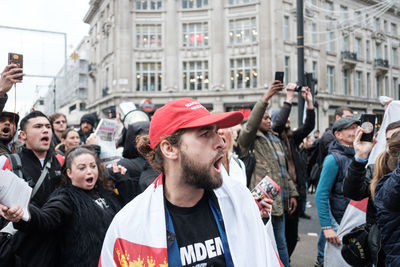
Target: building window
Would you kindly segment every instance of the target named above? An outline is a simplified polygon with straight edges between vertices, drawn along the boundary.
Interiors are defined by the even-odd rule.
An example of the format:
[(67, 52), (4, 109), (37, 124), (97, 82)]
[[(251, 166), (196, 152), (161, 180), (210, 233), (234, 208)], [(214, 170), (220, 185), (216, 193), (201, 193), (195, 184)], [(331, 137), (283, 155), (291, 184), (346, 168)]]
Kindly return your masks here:
[(387, 60), (388, 60), (388, 46), (386, 45), (384, 45), (384, 59)]
[(286, 85), (287, 84), (289, 83), (290, 73), (290, 57), (286, 56), (285, 59), (284, 75), (284, 79)]
[(230, 30), (229, 32), (229, 36), (230, 44), (235, 44), (252, 43), (257, 41), (258, 32), (257, 30), (256, 19), (257, 18), (253, 17), (248, 19), (230, 20), (229, 25)]
[(183, 89), (186, 90), (201, 90), (208, 89), (209, 87), (208, 65), (208, 61), (186, 61), (188, 62), (183, 62)]
[(137, 63), (136, 64), (136, 91), (161, 91), (162, 82), (161, 63), (159, 62), (139, 62)]
[(388, 24), (386, 20), (384, 20), (384, 30), (385, 34), (388, 34), (389, 33), (388, 28)]
[(203, 8), (208, 6), (208, 0), (182, 0), (182, 7), (183, 9), (198, 8)]
[(334, 32), (328, 32), (327, 35), (327, 46), (326, 48), (328, 52), (334, 52), (334, 45), (335, 41), (334, 38), (335, 40)]
[(312, 70), (313, 78), (316, 79), (318, 78), (317, 68), (318, 64), (317, 66), (317, 61), (313, 61), (312, 64)]
[(381, 57), (381, 44), (380, 43), (376, 43), (376, 59), (380, 59)]
[(391, 32), (392, 36), (396, 36), (397, 38), (397, 25), (395, 23), (391, 23)]
[(285, 16), (284, 19), (284, 41), (289, 41), (290, 39), (290, 21), (288, 16)]
[(312, 26), (312, 43), (314, 43), (314, 44), (318, 42), (317, 25), (316, 23), (312, 23), (311, 28)]
[(255, 57), (251, 58), (246, 58), (232, 59), (230, 60), (231, 80), (231, 89), (250, 88), (257, 88), (257, 79), (258, 75), (257, 68), (257, 61)]
[(81, 111), (85, 111), (86, 109), (86, 103), (79, 103), (79, 110)]
[(234, 5), (243, 4), (250, 3), (258, 1), (259, 0), (229, 0), (229, 5)]
[(139, 10), (158, 10), (162, 8), (162, 0), (136, 0), (136, 9)]
[(349, 51), (349, 41), (348, 41), (349, 39), (347, 35), (343, 35), (342, 46), (342, 51)]
[(356, 92), (357, 96), (361, 96), (362, 94), (362, 73), (361, 71), (357, 71), (356, 74)]
[(327, 1), (326, 2), (325, 7), (326, 5), (326, 10), (327, 14), (325, 14), (331, 16), (333, 15), (334, 7), (333, 2)]
[(349, 74), (348, 70), (343, 70), (343, 83), (344, 95), (349, 95)]
[(384, 82), (385, 88), (384, 88), (385, 90), (384, 95), (388, 96), (389, 94), (389, 80), (387, 76), (385, 76)]
[(370, 73), (367, 73), (367, 98), (370, 98), (371, 94), (371, 79), (370, 75), (371, 77)]
[(208, 46), (208, 42), (209, 38), (208, 33), (208, 24), (209, 23), (206, 22), (202, 23), (184, 23), (183, 26), (183, 46), (186, 47), (195, 47)]
[(136, 47), (139, 48), (158, 48), (162, 46), (162, 44), (161, 25), (136, 25)]
[(371, 60), (370, 49), (370, 42), (368, 39), (366, 42), (366, 55), (367, 61), (370, 61)]
[(327, 69), (327, 86), (328, 92), (332, 94), (334, 91), (334, 67), (332, 66), (328, 66)]
[(348, 8), (345, 6), (340, 6), (340, 11), (341, 11), (340, 15), (342, 20), (344, 20), (348, 19)]
[(377, 76), (376, 79), (376, 88), (377, 96), (378, 98), (381, 94), (381, 80), (380, 76)]
[(392, 48), (392, 65), (397, 66), (398, 64), (398, 59), (397, 48), (393, 47)]
[(375, 21), (375, 31), (379, 31), (380, 29), (380, 22), (379, 18), (376, 18)]
[(357, 59), (361, 59), (362, 57), (362, 40), (360, 38), (356, 38), (355, 41), (355, 50), (357, 57)]
[(398, 99), (397, 92), (397, 90), (398, 78), (394, 77), (393, 76), (392, 85), (393, 99)]

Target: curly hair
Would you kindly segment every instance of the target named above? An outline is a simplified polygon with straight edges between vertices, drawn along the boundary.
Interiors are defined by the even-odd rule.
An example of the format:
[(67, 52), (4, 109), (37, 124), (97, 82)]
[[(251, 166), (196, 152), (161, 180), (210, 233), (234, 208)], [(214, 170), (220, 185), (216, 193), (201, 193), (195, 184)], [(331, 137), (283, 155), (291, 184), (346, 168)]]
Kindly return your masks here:
[[(140, 135), (136, 137), (137, 148), (140, 154), (144, 157), (154, 170), (161, 171), (159, 172), (164, 172), (164, 158), (162, 152), (160, 148), (160, 144), (157, 145), (154, 150), (149, 146), (150, 142), (149, 135)], [(181, 137), (184, 132), (184, 129), (179, 129), (164, 139), (172, 145), (175, 146), (180, 146)]]

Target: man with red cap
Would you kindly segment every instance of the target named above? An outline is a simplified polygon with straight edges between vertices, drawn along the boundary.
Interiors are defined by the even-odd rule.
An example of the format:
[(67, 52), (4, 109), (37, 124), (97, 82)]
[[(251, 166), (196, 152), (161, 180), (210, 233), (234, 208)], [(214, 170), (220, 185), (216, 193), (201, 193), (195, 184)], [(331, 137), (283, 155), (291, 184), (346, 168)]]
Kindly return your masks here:
[(203, 106), (194, 99), (182, 98), (168, 103), (154, 113), (150, 126), (149, 135), (141, 136), (137, 144), (139, 152), (143, 154), (154, 169), (158, 170), (162, 173), (145, 191), (130, 202), (117, 214), (109, 228), (104, 241), (99, 266), (125, 266), (133, 264), (147, 264), (153, 266), (279, 266), (280, 262), (267, 235), (257, 206), (249, 190), (234, 179), (221, 179), (221, 166), (225, 144), (218, 134), (218, 129), (230, 127), (240, 123), (244, 117), (238, 112), (212, 114)]

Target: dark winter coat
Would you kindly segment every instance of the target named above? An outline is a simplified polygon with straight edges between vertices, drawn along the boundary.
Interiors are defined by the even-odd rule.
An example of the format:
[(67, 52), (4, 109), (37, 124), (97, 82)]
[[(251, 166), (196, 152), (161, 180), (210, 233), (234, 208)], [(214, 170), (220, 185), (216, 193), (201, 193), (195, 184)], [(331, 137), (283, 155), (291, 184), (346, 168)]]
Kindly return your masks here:
[(338, 166), (338, 173), (335, 180), (330, 197), (330, 205), (333, 216), (338, 224), (340, 223), (350, 199), (343, 195), (343, 181), (346, 174), (348, 168), (354, 156), (354, 149), (352, 148), (341, 145), (336, 139), (329, 147), (329, 153), (332, 154), (335, 159)]
[[(48, 266), (48, 258), (37, 255), (37, 251), (47, 252), (42, 241), (43, 238), (41, 234), (36, 232), (32, 232), (26, 233), (18, 231), (13, 237), (17, 240), (16, 253), (14, 254), (13, 263), (7, 264), (9, 266)], [(35, 196), (29, 202), (37, 207), (42, 207), (53, 192), (59, 185), (61, 180), (61, 165), (60, 161), (57, 157), (55, 152), (49, 150), (46, 155), (44, 166), (51, 158), (51, 168)], [(43, 169), (39, 159), (35, 155), (32, 150), (28, 149), (24, 146), (19, 154), (21, 159), (23, 177), (33, 189)], [(5, 169), (10, 169), (9, 159), (7, 159), (3, 167)], [(50, 242), (45, 246), (50, 247), (55, 244)]]
[(354, 158), (349, 166), (345, 177), (343, 183), (343, 194), (344, 196), (353, 200), (358, 201), (368, 197), (368, 202), (366, 220), (367, 224), (375, 224), (376, 220), (376, 210), (372, 201), (370, 187), (370, 183), (373, 177), (373, 165), (369, 165), (367, 169), (365, 167), (367, 163), (363, 163), (356, 161)]
[[(55, 191), (43, 207), (39, 208), (34, 205), (30, 205), (31, 220), (28, 222), (21, 221), (18, 223), (14, 223), (15, 228), (27, 233), (32, 232), (40, 233), (42, 236), (42, 242), (51, 245), (46, 254), (39, 256), (52, 258), (54, 266), (94, 267), (98, 265), (102, 245), (106, 231), (114, 216), (121, 209), (120, 204), (113, 194), (107, 191), (94, 189), (89, 191), (84, 190), (71, 185), (66, 185)], [(35, 254), (41, 254), (39, 250)], [(53, 242), (56, 238), (57, 242)]]
[(379, 181), (375, 189), (375, 198), (374, 202), (377, 212), (377, 223), (381, 232), (382, 247), (386, 256), (385, 263), (387, 267), (400, 266), (400, 189), (400, 165), (393, 172), (382, 177)]
[[(314, 128), (315, 124), (315, 113), (314, 109), (307, 109), (306, 118), (305, 123), (289, 135), (288, 136), (288, 140), (290, 144), (290, 149), (292, 154), (292, 158), (295, 166), (296, 176), (296, 184), (299, 195), (301, 198), (305, 198), (306, 188), (306, 184), (307, 172), (306, 163), (303, 158), (299, 151), (298, 147), (302, 143), (304, 138), (308, 136)], [(282, 133), (287, 130), (285, 126), (291, 111), (292, 105), (284, 101), (284, 104), (272, 125), (272, 129), (282, 138)]]
[[(137, 122), (130, 125), (124, 134), (124, 143), (123, 158), (118, 161), (118, 164), (126, 168), (128, 174), (123, 176), (119, 175), (109, 175), (114, 181), (119, 189), (119, 194), (124, 203), (125, 204), (144, 191), (158, 176), (159, 172), (153, 170), (143, 157), (138, 152), (136, 144), (136, 136), (143, 134), (148, 134), (150, 122)], [(107, 170), (111, 173), (111, 169)]]

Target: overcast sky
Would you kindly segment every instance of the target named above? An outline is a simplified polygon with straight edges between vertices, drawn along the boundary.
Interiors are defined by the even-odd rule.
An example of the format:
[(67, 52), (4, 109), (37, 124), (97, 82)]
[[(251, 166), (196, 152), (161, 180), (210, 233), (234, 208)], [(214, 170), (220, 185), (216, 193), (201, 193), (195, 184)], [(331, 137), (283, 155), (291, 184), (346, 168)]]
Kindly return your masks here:
[[(64, 37), (60, 34), (46, 34), (35, 32), (12, 30), (6, 29), (2, 26), (16, 27), (66, 33), (67, 35), (67, 57), (71, 56), (70, 55), (85, 35), (88, 35), (89, 25), (84, 23), (83, 19), (89, 7), (89, 0), (2, 0), (0, 8), (0, 71), (1, 73), (7, 64), (7, 52), (23, 53), (24, 57), (24, 71), (26, 74), (43, 75), (55, 75), (63, 65), (64, 61)], [(40, 95), (45, 95), (47, 87), (52, 80), (41, 78), (24, 77), (24, 82), (21, 84), (17, 84), (17, 101), (16, 109), (23, 115), (32, 105), (35, 99)], [(6, 106), (6, 110), (14, 111), (14, 88), (9, 94), (9, 100)]]

